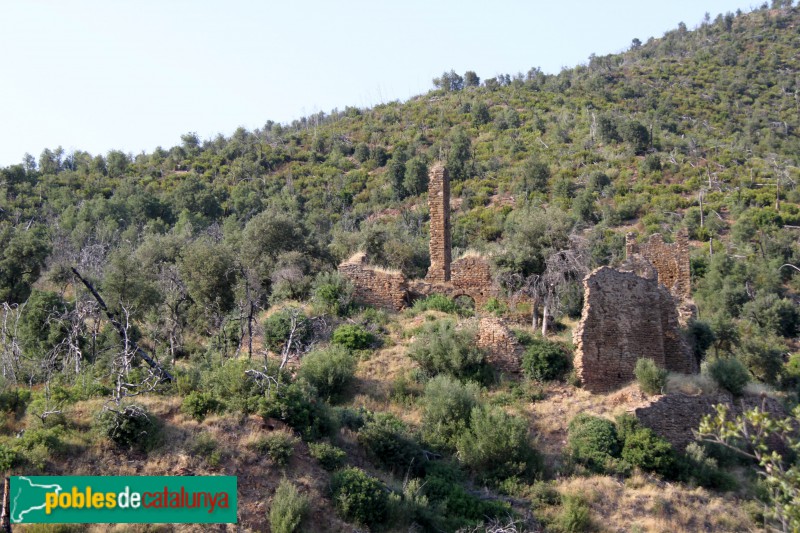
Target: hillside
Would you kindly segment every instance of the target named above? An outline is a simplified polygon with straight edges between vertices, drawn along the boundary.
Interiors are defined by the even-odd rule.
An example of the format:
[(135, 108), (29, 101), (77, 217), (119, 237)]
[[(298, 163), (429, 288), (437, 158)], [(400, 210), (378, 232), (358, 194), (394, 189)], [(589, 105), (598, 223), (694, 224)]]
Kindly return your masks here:
[[(239, 476), (241, 529), (265, 531), (284, 476), (301, 494), (284, 505), (301, 514), (298, 499), (308, 499), (303, 528), (343, 532), (357, 522), (379, 530), (454, 531), (512, 519), (521, 530), (749, 531), (764, 523), (769, 491), (757, 481), (756, 466), (710, 445), (679, 452), (626, 425), (625, 416), (647, 399), (635, 384), (614, 393), (593, 395), (577, 387), (571, 368), (571, 333), (584, 305), (580, 273), (624, 261), (626, 233), (642, 241), (659, 232), (669, 243), (681, 229), (690, 237), (692, 297), (699, 313), (684, 331), (704, 369), (700, 377), (669, 376), (668, 392), (718, 393), (732, 387), (730, 376), (744, 376), (745, 394), (765, 394), (792, 408), (800, 395), (800, 279), (795, 275), (800, 264), (800, 8), (777, 2), (748, 13), (722, 14), (690, 31), (684, 26), (618, 54), (589, 58), (588, 63), (547, 76), (537, 69), (481, 80), (477, 73), (444, 72), (425, 95), (364, 109), (350, 107), (205, 141), (188, 132), (177, 146), (136, 155), (113, 151), (101, 156), (55, 148), (0, 170), (0, 407), (0, 463), (12, 474), (226, 474)], [(336, 265), (361, 250), (372, 264), (418, 280), (429, 268), (428, 172), (440, 160), (450, 175), (453, 257), (482, 253), (505, 294), (476, 310), (434, 295), (397, 314), (359, 305)], [(488, 365), (467, 319), (475, 314), (499, 316), (511, 323), (527, 355), (523, 375), (506, 375)], [(571, 442), (570, 422), (582, 413), (600, 416), (612, 441), (606, 458), (586, 460)], [(548, 293), (545, 311), (530, 303), (530, 288), (547, 273), (549, 257), (568, 249), (581, 265)], [(70, 269), (74, 268), (96, 287), (124, 329), (121, 336)], [(625, 453), (626, 431), (663, 455), (646, 459)], [(132, 340), (176, 378), (164, 383), (135, 353)], [(544, 336), (530, 322), (540, 311), (554, 322)], [(344, 503), (356, 491), (363, 504)]]

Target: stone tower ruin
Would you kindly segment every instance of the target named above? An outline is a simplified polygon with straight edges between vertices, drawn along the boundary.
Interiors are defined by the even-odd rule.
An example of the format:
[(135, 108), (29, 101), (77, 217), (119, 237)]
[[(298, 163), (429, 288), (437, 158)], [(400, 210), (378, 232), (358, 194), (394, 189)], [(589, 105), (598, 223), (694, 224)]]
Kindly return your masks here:
[(662, 236), (658, 234), (651, 235), (647, 242), (637, 243), (636, 236), (633, 232), (626, 235), (626, 255), (629, 260), (639, 254), (655, 267), (659, 283), (665, 286), (677, 300), (689, 300), (691, 296), (691, 282), (689, 241), (687, 229), (683, 228), (677, 232), (674, 244), (665, 243)]
[(442, 283), (449, 282), (451, 278), (451, 239), (450, 216), (450, 186), (448, 173), (443, 164), (437, 163), (431, 169), (429, 175), (429, 193), (428, 202), (430, 214), (430, 235), (429, 246), (431, 263), (426, 276), (426, 281), (433, 283)]

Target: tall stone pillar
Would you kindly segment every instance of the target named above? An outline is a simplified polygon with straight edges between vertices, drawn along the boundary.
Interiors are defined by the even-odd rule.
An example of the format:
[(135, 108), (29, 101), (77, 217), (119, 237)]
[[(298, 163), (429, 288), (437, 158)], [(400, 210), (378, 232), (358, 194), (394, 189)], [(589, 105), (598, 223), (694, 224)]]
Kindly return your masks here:
[(428, 202), (430, 214), (430, 239), (429, 244), (431, 264), (427, 273), (426, 281), (433, 282), (449, 282), (451, 277), (451, 239), (450, 216), (450, 189), (449, 178), (446, 168), (440, 163), (435, 163), (432, 167), (429, 174), (429, 193)]

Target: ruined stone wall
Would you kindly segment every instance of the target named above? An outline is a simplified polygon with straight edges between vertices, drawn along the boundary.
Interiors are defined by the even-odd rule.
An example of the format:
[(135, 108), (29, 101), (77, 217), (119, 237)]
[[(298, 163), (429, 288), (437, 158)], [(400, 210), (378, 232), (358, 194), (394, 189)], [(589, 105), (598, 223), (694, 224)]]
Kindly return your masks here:
[(643, 426), (650, 428), (655, 433), (671, 443), (678, 451), (683, 451), (688, 444), (695, 440), (693, 432), (697, 430), (704, 415), (715, 413), (714, 405), (722, 403), (729, 407), (729, 413), (734, 416), (742, 414), (742, 402), (746, 411), (757, 406), (763, 406), (769, 412), (780, 416), (784, 415), (785, 411), (777, 400), (770, 398), (747, 397), (734, 401), (728, 394), (690, 396), (683, 394), (671, 394), (654, 397), (649, 405), (635, 409), (633, 413)]
[(660, 367), (676, 372), (691, 373), (696, 371), (696, 363), (689, 347), (680, 334), (678, 318), (673, 297), (654, 280), (645, 279), (629, 272), (621, 272), (608, 267), (601, 267), (588, 275), (584, 280), (584, 305), (581, 319), (573, 334), (573, 341), (576, 346), (575, 366), (578, 376), (586, 389), (592, 392), (607, 392), (633, 380), (635, 363), (640, 358), (650, 358)]
[(630, 258), (635, 254), (639, 254), (654, 265), (658, 275), (658, 279), (678, 300), (688, 300), (691, 296), (691, 281), (688, 233), (683, 227), (676, 235), (675, 243), (671, 244), (664, 242), (660, 234), (651, 235), (648, 241), (644, 243), (636, 243), (634, 234), (627, 234), (626, 239), (626, 255)]
[(400, 272), (382, 269), (368, 265), (366, 255), (362, 253), (358, 253), (339, 265), (338, 269), (340, 273), (351, 281), (354, 287), (354, 299), (360, 303), (389, 310), (402, 310), (406, 305), (408, 289), (406, 277)]
[(426, 280), (430, 282), (445, 282), (450, 281), (451, 273), (451, 239), (450, 216), (450, 189), (449, 178), (446, 168), (441, 163), (437, 163), (432, 166), (429, 175), (429, 191), (428, 202), (430, 214), (430, 236), (429, 247), (431, 264), (427, 273)]
[(492, 277), (491, 266), (487, 258), (477, 255), (469, 255), (459, 259), (452, 263), (451, 282), (454, 289), (451, 296), (458, 296), (462, 294), (468, 295), (475, 301), (476, 309), (482, 308), (490, 298), (498, 296), (499, 290)]
[(487, 359), (490, 364), (507, 372), (518, 373), (521, 369), (521, 360), (523, 349), (513, 332), (509, 329), (504, 320), (493, 316), (487, 316), (480, 319), (476, 341), (477, 345), (487, 351)]

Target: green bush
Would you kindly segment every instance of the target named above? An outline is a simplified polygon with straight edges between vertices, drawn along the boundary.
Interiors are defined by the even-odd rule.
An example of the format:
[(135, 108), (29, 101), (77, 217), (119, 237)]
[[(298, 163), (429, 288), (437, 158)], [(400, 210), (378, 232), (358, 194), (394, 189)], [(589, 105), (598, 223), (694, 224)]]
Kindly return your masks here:
[(456, 313), (458, 308), (455, 302), (449, 297), (439, 294), (433, 294), (421, 299), (417, 300), (413, 303), (412, 310), (417, 313), (429, 310), (434, 310), (452, 314)]
[(0, 472), (6, 472), (6, 474), (17, 461), (17, 455), (16, 451), (0, 443)]
[(307, 381), (316, 388), (321, 397), (331, 399), (339, 399), (352, 381), (355, 372), (356, 360), (347, 348), (337, 345), (327, 347), (314, 350), (302, 358), (298, 376)]
[(0, 392), (0, 411), (5, 412), (13, 412), (17, 418), (21, 418), (28, 404), (31, 400), (31, 391), (27, 389), (17, 388), (10, 388)]
[[(225, 409), (229, 411), (247, 414), (254, 412), (257, 408), (259, 401), (263, 394), (258, 384), (253, 380), (247, 378), (245, 372), (252, 368), (252, 363), (245, 359), (231, 359), (222, 364), (209, 366), (201, 375), (201, 389), (218, 402), (217, 410)], [(279, 374), (275, 368), (274, 375)]]
[(376, 413), (358, 433), (358, 442), (367, 449), (370, 456), (376, 464), (388, 470), (403, 473), (410, 471), (414, 473), (421, 473), (424, 469), (426, 458), (419, 444), (409, 433), (404, 423), (395, 416), (388, 413)]
[(714, 380), (719, 386), (728, 391), (735, 396), (740, 396), (750, 380), (750, 375), (747, 369), (738, 359), (732, 358), (720, 358), (712, 361), (707, 364), (706, 371)]
[(424, 325), (422, 330), (416, 336), (409, 348), (408, 354), (411, 359), (418, 363), (425, 372), (432, 376), (443, 373), (459, 378), (471, 378), (482, 377), (485, 353), (475, 344), (475, 331), (467, 329), (457, 329), (455, 321), (449, 320), (442, 320)]
[(197, 391), (191, 391), (184, 399), (181, 406), (181, 411), (198, 421), (202, 421), (208, 413), (215, 411), (220, 407), (219, 402), (210, 394)]
[(363, 326), (355, 324), (343, 324), (334, 330), (331, 341), (335, 344), (340, 345), (351, 350), (357, 350), (369, 348), (375, 342), (375, 338), (373, 334), (366, 330)]
[(336, 510), (340, 517), (348, 521), (367, 526), (382, 524), (386, 516), (388, 500), (388, 492), (380, 481), (370, 476), (360, 469), (355, 467), (350, 467), (335, 473), (331, 478), (331, 495)]
[(336, 470), (344, 464), (346, 457), (346, 453), (341, 449), (328, 443), (323, 442), (319, 443), (309, 443), (309, 454), (316, 459), (325, 470), (332, 471)]
[(653, 360), (645, 358), (639, 358), (636, 363), (634, 373), (640, 388), (645, 394), (662, 394), (667, 381), (668, 371), (657, 366)]
[(155, 417), (149, 413), (145, 407), (136, 405), (128, 405), (115, 410), (105, 410), (97, 417), (97, 425), (102, 433), (118, 446), (128, 449), (138, 449), (142, 451), (148, 450), (156, 445), (160, 434), (160, 427)]
[(423, 401), (422, 432), (423, 439), (435, 448), (445, 450), (454, 450), (458, 436), (466, 429), (472, 410), (477, 404), (480, 393), (478, 386), (473, 383), (464, 384), (449, 376), (441, 375), (433, 378), (426, 384)]
[(479, 479), (495, 485), (506, 479), (514, 477), (530, 478), (540, 466), (540, 458), (531, 445), (528, 436), (528, 425), (524, 419), (507, 414), (502, 409), (483, 406), (476, 406), (471, 412), (469, 428), (460, 435), (457, 441), (457, 455), (460, 461), (476, 474)]
[(568, 444), (571, 455), (575, 461), (596, 472), (604, 472), (613, 458), (619, 457), (621, 449), (616, 429), (613, 423), (605, 419), (585, 414), (580, 414), (573, 418), (568, 427)]
[(207, 456), (211, 454), (216, 449), (218, 445), (215, 439), (208, 433), (203, 432), (193, 438), (189, 446), (189, 451), (192, 455)]
[(282, 431), (276, 431), (266, 435), (263, 439), (259, 439), (257, 447), (259, 452), (267, 454), (271, 460), (278, 465), (286, 465), (293, 454), (295, 446), (298, 442), (298, 439), (288, 432)]
[(568, 533), (580, 533), (589, 530), (591, 522), (589, 510), (588, 506), (583, 498), (579, 496), (569, 495), (563, 497), (562, 502), (562, 508), (557, 518), (556, 524), (559, 530)]
[(676, 456), (669, 442), (656, 435), (648, 428), (638, 428), (627, 436), (621, 454), (623, 460), (646, 471), (654, 472), (667, 477), (671, 477), (675, 475)]
[(298, 529), (309, 509), (309, 502), (307, 497), (300, 493), (294, 484), (284, 478), (278, 486), (270, 506), (269, 515), (270, 529), (272, 533), (292, 533)]
[(353, 287), (351, 282), (346, 278), (337, 272), (323, 272), (317, 275), (312, 285), (312, 299), (315, 305), (325, 312), (338, 316), (343, 316), (347, 314), (353, 305)]
[(679, 459), (680, 466), (684, 470), (683, 477), (693, 479), (701, 486), (712, 489), (726, 491), (733, 490), (737, 487), (737, 483), (734, 477), (730, 474), (720, 469), (717, 460), (709, 456), (705, 447), (697, 442), (692, 442), (686, 448), (683, 457)]
[(547, 381), (561, 379), (568, 372), (571, 367), (571, 361), (562, 344), (550, 341), (540, 338), (534, 338), (529, 341), (528, 346), (523, 356), (522, 367), (526, 375), (531, 379), (542, 381)]
[(264, 334), (264, 341), (267, 347), (272, 351), (276, 353), (280, 353), (291, 334), (293, 343), (305, 344), (311, 340), (312, 334), (308, 317), (296, 308), (288, 308), (288, 307), (275, 312), (265, 319), (263, 324)]
[(333, 431), (332, 422), (329, 416), (325, 405), (317, 398), (316, 389), (304, 380), (288, 384), (284, 384), (276, 388), (266, 397), (261, 399), (259, 406), (259, 414), (264, 418), (275, 418), (281, 420), (299, 432), (307, 440), (316, 440)]
[(192, 455), (201, 457), (205, 459), (209, 465), (215, 467), (219, 465), (223, 458), (223, 452), (218, 447), (217, 441), (208, 433), (201, 433), (192, 440), (189, 446), (189, 450)]

